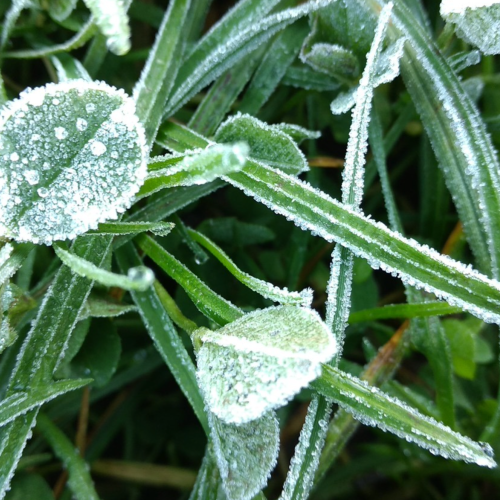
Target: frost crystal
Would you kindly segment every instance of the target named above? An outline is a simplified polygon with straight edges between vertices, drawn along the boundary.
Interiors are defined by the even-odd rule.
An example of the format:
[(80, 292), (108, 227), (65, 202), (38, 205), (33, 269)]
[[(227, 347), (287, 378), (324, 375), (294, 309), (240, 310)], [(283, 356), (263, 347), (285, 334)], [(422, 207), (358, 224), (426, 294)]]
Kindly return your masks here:
[[(136, 116), (134, 102), (122, 91), (103, 83), (73, 80), (22, 92), (19, 98), (7, 104), (0, 112), (0, 235), (20, 241), (49, 244), (56, 240), (71, 239), (106, 220), (115, 218), (129, 207), (147, 173), (147, 152), (143, 129)], [(119, 122), (110, 118), (117, 110), (122, 118)], [(119, 160), (110, 154), (111, 150), (120, 151)]]
[(491, 55), (500, 53), (500, 0), (443, 0), (441, 4), (440, 11), (443, 18), (448, 22), (455, 24), (457, 31), (457, 35), (476, 46), (484, 53)]
[(326, 362), (335, 354), (336, 346), (334, 338), (317, 313), (309, 309), (291, 306), (280, 306), (250, 313), (215, 332), (202, 328), (196, 332), (203, 345), (197, 353), (198, 368), (197, 376), (210, 410), (225, 422), (241, 424), (258, 418), (271, 409), (282, 406), (301, 389), (306, 386), (319, 375), (322, 363)]

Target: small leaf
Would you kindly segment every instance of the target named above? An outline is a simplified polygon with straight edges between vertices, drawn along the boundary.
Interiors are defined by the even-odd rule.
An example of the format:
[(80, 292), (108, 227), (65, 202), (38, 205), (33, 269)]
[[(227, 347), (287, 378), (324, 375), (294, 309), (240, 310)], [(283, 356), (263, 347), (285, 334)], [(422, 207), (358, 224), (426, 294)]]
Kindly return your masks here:
[(449, 342), (454, 372), (459, 376), (473, 381), (475, 375), (476, 367), (475, 356), (476, 358), (476, 350), (475, 333), (465, 322), (452, 319), (442, 321), (442, 325)]
[(113, 273), (105, 270), (96, 266), (90, 262), (58, 246), (54, 245), (54, 249), (59, 258), (74, 272), (79, 275), (98, 282), (109, 287), (119, 287), (128, 290), (146, 291), (154, 283), (154, 274), (149, 268), (142, 266), (130, 268), (127, 276)]
[(193, 334), (202, 343), (197, 355), (198, 368), (197, 376), (209, 408), (220, 418), (228, 423), (241, 424), (258, 418), (271, 409), (280, 407), (318, 376), (321, 362), (327, 361), (335, 354), (336, 344), (330, 332), (317, 313), (309, 309), (291, 306), (281, 306), (252, 312), (216, 331), (201, 328)]
[(216, 133), (216, 140), (224, 143), (240, 141), (246, 141), (250, 148), (250, 156), (255, 160), (260, 161), (291, 174), (297, 174), (309, 170), (306, 158), (291, 138), (285, 133), (249, 115), (239, 113), (224, 122), (219, 128)]
[(107, 219), (115, 218), (129, 207), (146, 175), (146, 149), (143, 129), (136, 116), (134, 103), (125, 93), (103, 83), (74, 80), (68, 82), (27, 90), (4, 107), (0, 115), (0, 234), (21, 241), (50, 244), (53, 240), (72, 239)]
[(353, 81), (359, 76), (360, 72), (359, 63), (357, 58), (350, 50), (338, 45), (323, 43), (315, 43), (308, 52), (300, 58), (316, 70), (327, 74), (341, 81)]
[(209, 413), (209, 422), (216, 460), (218, 465), (223, 484), (228, 500), (251, 500), (266, 484), (271, 472), (274, 468), (276, 463), (279, 449), (279, 426), (274, 412), (269, 412), (258, 419), (239, 425), (226, 423)]
[(122, 55), (127, 53), (130, 49), (130, 29), (128, 21), (127, 11), (124, 0), (83, 0), (95, 18), (96, 24), (107, 39), (107, 45), (110, 51), (117, 55)]
[(441, 16), (448, 22), (453, 23), (456, 27), (457, 36), (476, 46), (485, 54), (491, 55), (500, 53), (500, 2), (497, 0), (463, 0), (459, 2), (455, 0), (442, 0), (440, 8)]
[(115, 303), (108, 300), (93, 297), (89, 297), (82, 312), (79, 317), (80, 321), (89, 317), (116, 317), (130, 312), (134, 312), (138, 309), (135, 306), (131, 305)]

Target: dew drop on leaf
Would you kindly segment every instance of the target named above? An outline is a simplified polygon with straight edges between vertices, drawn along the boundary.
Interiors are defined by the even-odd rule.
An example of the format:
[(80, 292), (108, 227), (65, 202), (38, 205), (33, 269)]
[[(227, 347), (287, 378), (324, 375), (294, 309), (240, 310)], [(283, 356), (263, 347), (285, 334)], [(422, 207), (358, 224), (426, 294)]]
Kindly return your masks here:
[(116, 218), (130, 206), (147, 173), (147, 151), (143, 128), (136, 115), (134, 101), (122, 91), (101, 82), (88, 82), (81, 79), (25, 90), (19, 98), (6, 104), (0, 111), (0, 235), (19, 241), (49, 244), (56, 240), (72, 239), (90, 229), (96, 228), (99, 222)]

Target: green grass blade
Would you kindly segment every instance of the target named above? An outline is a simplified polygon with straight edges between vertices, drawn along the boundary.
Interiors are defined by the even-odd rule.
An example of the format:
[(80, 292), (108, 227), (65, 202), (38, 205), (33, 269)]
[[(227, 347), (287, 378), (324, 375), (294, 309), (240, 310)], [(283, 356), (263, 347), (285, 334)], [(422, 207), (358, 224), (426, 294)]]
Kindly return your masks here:
[[(495, 150), (478, 111), (444, 57), (439, 52), (428, 33), (415, 18), (411, 10), (400, 0), (396, 0), (394, 10), (394, 24), (407, 39), (404, 56), (401, 63), (402, 73), (432, 143), (467, 235), (468, 241), (482, 271), (498, 277), (500, 246), (500, 219), (497, 215), (500, 211), (500, 168)], [(383, 2), (376, 0), (365, 0), (366, 4), (377, 10)]]
[(399, 400), (391, 397), (373, 386), (355, 377), (330, 366), (323, 366), (322, 376), (311, 385), (324, 396), (331, 398), (365, 424), (377, 427), (385, 431), (389, 432), (429, 450), (434, 454), (438, 454), (451, 459), (475, 463), (482, 466), (495, 467), (497, 463), (493, 460), (491, 447), (486, 444), (477, 443), (453, 431), (449, 428), (429, 417), (423, 415)]
[(215, 30), (210, 33), (210, 44), (204, 39), (190, 55), (180, 70), (173, 94), (169, 100), (164, 113), (166, 116), (170, 116), (181, 106), (200, 90), (218, 77), (229, 67), (233, 65), (270, 38), (276, 33), (298, 19), (328, 4), (331, 0), (319, 0), (314, 2), (309, 2), (300, 6), (282, 11), (262, 19), (256, 24), (257, 18), (253, 21), (246, 20), (244, 26), (233, 26), (226, 33), (221, 30), (214, 34)]
[(224, 251), (208, 238), (199, 232), (189, 229), (188, 231), (191, 237), (205, 248), (237, 279), (246, 286), (266, 298), (282, 304), (294, 305), (300, 305), (305, 307), (310, 306), (312, 299), (312, 290), (307, 289), (300, 293), (296, 292), (291, 292), (286, 289), (282, 289), (267, 282), (254, 277), (240, 270)]
[(175, 0), (170, 3), (165, 14), (154, 44), (150, 52), (140, 79), (135, 86), (133, 94), (137, 107), (137, 114), (144, 125), (146, 130), (146, 135), (149, 145), (154, 140), (161, 118), (161, 111), (171, 90), (181, 61), (184, 48), (184, 27), (191, 0)]
[(47, 385), (37, 386), (32, 387), (29, 391), (17, 394), (15, 393), (0, 402), (0, 427), (5, 425), (26, 412), (70, 391), (78, 389), (92, 382), (92, 379), (80, 379), (78, 380), (64, 380), (51, 383)]
[(82, 27), (79, 32), (75, 34), (72, 38), (65, 42), (60, 44), (53, 45), (38, 49), (30, 49), (4, 52), (3, 57), (7, 59), (9, 58), (26, 59), (32, 59), (52, 56), (64, 52), (68, 52), (80, 48), (92, 38), (97, 31), (93, 16), (90, 16), (87, 22)]
[(419, 317), (424, 317), (448, 315), (461, 313), (463, 311), (460, 308), (451, 306), (447, 303), (436, 301), (417, 303), (394, 304), (376, 308), (363, 310), (354, 312), (349, 315), (349, 324), (387, 319), (407, 319)]
[(267, 47), (263, 46), (262, 48), (256, 50), (243, 60), (236, 64), (223, 74), (217, 80), (206, 94), (204, 98), (189, 121), (188, 126), (199, 133), (208, 136), (212, 136), (228, 112), (238, 96), (250, 79), (262, 57), (262, 51)]
[[(371, 266), (399, 276), (405, 284), (422, 288), (488, 322), (500, 321), (498, 310), (500, 303), (500, 283), (490, 279), (474, 270), (429, 248), (390, 230), (384, 225), (358, 213), (294, 177), (257, 163), (249, 161), (242, 171), (225, 177), (227, 181), (305, 230), (311, 231), (329, 241), (337, 241), (357, 255), (366, 259)], [(180, 146), (190, 142), (199, 146), (207, 143), (202, 136), (192, 133), (186, 128), (169, 123), (168, 131), (177, 130), (176, 142)]]
[[(164, 360), (192, 407), (206, 433), (208, 433), (208, 424), (204, 401), (198, 387), (193, 363), (163, 306), (162, 302), (155, 289), (153, 288), (143, 292), (133, 291), (131, 293), (142, 319), (158, 351)], [(141, 265), (141, 260), (130, 244), (117, 250), (116, 255), (119, 265), (123, 269)]]
[[(414, 318), (411, 323), (413, 341), (428, 359), (433, 371), (436, 384), (436, 398), (442, 421), (451, 428), (455, 428), (454, 394), (453, 379), (453, 370), (450, 347), (444, 332), (438, 319), (432, 318)], [(382, 136), (382, 130), (379, 115), (374, 111), (370, 132), (370, 140), (372, 147), (375, 161), (380, 176), (385, 202), (392, 228), (403, 234), (403, 231), (392, 192), (389, 182)], [(406, 295), (410, 303), (417, 303), (425, 301), (423, 294), (406, 285)]]
[(68, 471), (68, 484), (76, 500), (100, 500), (96, 492), (91, 478), (89, 472), (89, 468), (87, 464), (76, 449), (74, 445), (62, 431), (45, 415), (42, 413), (38, 415), (37, 424), (37, 428), (42, 434), (54, 451), (64, 464), (64, 468)]
[(71, 269), (75, 273), (90, 280), (94, 280), (103, 285), (109, 287), (119, 287), (125, 290), (145, 291), (152, 286), (154, 279), (154, 275), (152, 271), (144, 266), (128, 269), (128, 276), (121, 275), (107, 271), (96, 266), (90, 262), (73, 254), (54, 244), (54, 250), (63, 263)]
[(284, 29), (282, 33), (279, 33), (267, 51), (252, 79), (238, 108), (240, 112), (255, 115), (266, 102), (275, 90), (288, 68), (295, 59), (300, 50), (300, 48), (308, 30), (307, 23), (300, 21)]
[(90, 230), (85, 234), (90, 235), (123, 235), (136, 234), (146, 232), (151, 232), (156, 235), (165, 236), (171, 232), (175, 225), (173, 223), (165, 222), (109, 222), (105, 223), (99, 223), (97, 230)]
[[(62, 266), (56, 275), (40, 307), (38, 315), (20, 350), (10, 380), (6, 398), (18, 391), (26, 390), (32, 385), (34, 380), (49, 382), (63, 355), (69, 338), (92, 287), (92, 282), (73, 274), (69, 268)], [(20, 456), (31, 433), (31, 428), (35, 422), (38, 409), (34, 409), (2, 427), (0, 431), (0, 499), (4, 496)], [(77, 255), (90, 261), (97, 265), (102, 265), (111, 243), (111, 239), (106, 237), (83, 238), (76, 241), (73, 250)]]
[(141, 249), (159, 266), (173, 279), (183, 288), (196, 306), (203, 314), (219, 325), (223, 325), (231, 322), (242, 316), (243, 312), (238, 308), (214, 292), (193, 273), (186, 267), (150, 237), (142, 235), (135, 239)]

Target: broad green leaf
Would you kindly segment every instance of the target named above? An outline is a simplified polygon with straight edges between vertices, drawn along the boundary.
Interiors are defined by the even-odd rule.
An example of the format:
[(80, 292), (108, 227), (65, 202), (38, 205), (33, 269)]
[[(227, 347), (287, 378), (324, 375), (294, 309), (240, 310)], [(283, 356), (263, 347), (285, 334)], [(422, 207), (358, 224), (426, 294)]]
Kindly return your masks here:
[(135, 267), (128, 270), (127, 276), (110, 272), (96, 266), (90, 262), (54, 244), (54, 250), (63, 263), (69, 267), (75, 273), (90, 280), (94, 280), (108, 287), (119, 287), (128, 290), (144, 291), (151, 287), (154, 281), (154, 273), (148, 268), (144, 266)]
[(279, 448), (279, 427), (277, 418), (272, 411), (255, 420), (238, 425), (224, 422), (211, 413), (208, 415), (215, 458), (217, 463), (228, 500), (251, 500), (267, 483), (269, 477), (276, 464)]
[(325, 396), (331, 398), (353, 415), (357, 419), (364, 424), (377, 427), (409, 441), (413, 442), (435, 454), (446, 458), (468, 462), (487, 467), (496, 467), (491, 447), (485, 443), (477, 443), (468, 438), (453, 431), (449, 428), (431, 418), (421, 414), (398, 399), (389, 396), (380, 390), (355, 377), (330, 366), (323, 366), (322, 376), (312, 384), (315, 389)]
[(291, 138), (284, 132), (263, 122), (252, 116), (238, 113), (221, 124), (215, 135), (216, 140), (223, 143), (230, 143), (238, 141), (246, 141), (250, 148), (249, 155), (253, 160), (262, 162), (291, 174), (298, 174), (309, 169), (306, 158)]
[(79, 389), (91, 383), (92, 379), (76, 379), (71, 380), (62, 380), (50, 383), (46, 385), (34, 385), (26, 391), (14, 393), (0, 402), (0, 427), (5, 425), (21, 415), (36, 407), (70, 391)]
[(146, 175), (146, 152), (144, 132), (136, 116), (134, 103), (125, 93), (105, 84), (76, 80), (25, 91), (18, 99), (9, 103), (3, 108), (0, 118), (0, 234), (22, 241), (48, 244), (55, 240), (72, 239), (110, 218), (115, 218), (130, 205)]
[(216, 323), (222, 325), (235, 320), (241, 317), (243, 312), (228, 301), (224, 299), (214, 292), (193, 273), (186, 267), (150, 237), (141, 235), (135, 239), (141, 249), (159, 266), (173, 279), (182, 286), (195, 305), (203, 314)]
[(126, 1), (122, 0), (83, 0), (93, 15), (97, 26), (107, 39), (107, 45), (110, 51), (118, 55), (123, 55), (129, 51), (131, 46), (130, 39), (130, 29), (128, 21)]
[[(132, 291), (131, 294), (146, 328), (158, 351), (169, 368), (176, 381), (192, 407), (204, 430), (208, 435), (208, 423), (203, 400), (196, 380), (195, 369), (192, 361), (163, 306), (162, 302), (154, 287), (144, 292)], [(124, 269), (141, 265), (141, 260), (129, 243), (117, 250), (116, 255), (119, 266)]]
[(500, 2), (497, 0), (463, 0), (459, 2), (452, 0), (442, 0), (440, 7), (440, 12), (442, 17), (448, 22), (453, 23), (456, 27), (457, 36), (478, 47), (483, 53), (491, 55), (500, 53), (500, 37), (499, 33), (500, 19)]
[(230, 145), (215, 144), (201, 151), (195, 151), (186, 154), (182, 160), (166, 168), (160, 168), (164, 161), (169, 162), (170, 157), (155, 157), (150, 163), (152, 171), (145, 181), (137, 196), (138, 200), (164, 188), (182, 186), (199, 185), (211, 182), (219, 177), (241, 170), (245, 164), (248, 148), (244, 142)]
[(249, 313), (216, 331), (202, 328), (193, 333), (195, 345), (201, 346), (197, 350), (197, 377), (208, 406), (215, 415), (227, 423), (242, 424), (258, 418), (271, 409), (282, 406), (319, 374), (320, 363), (328, 361), (335, 353), (336, 345), (332, 335), (317, 313), (309, 309), (291, 306), (279, 306)]
[(44, 414), (39, 414), (37, 421), (37, 428), (53, 449), (55, 454), (60, 458), (68, 472), (68, 484), (76, 500), (100, 500), (94, 488), (93, 482), (90, 476), (88, 465), (68, 437)]
[(202, 245), (225, 266), (227, 270), (241, 282), (264, 297), (282, 304), (293, 305), (310, 306), (312, 301), (312, 289), (307, 289), (301, 292), (291, 292), (286, 289), (282, 289), (267, 282), (256, 278), (240, 270), (222, 249), (202, 234), (193, 230), (189, 230), (189, 234), (193, 237), (193, 239)]

